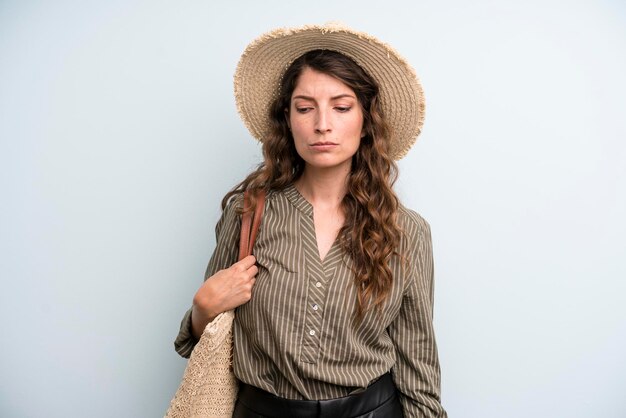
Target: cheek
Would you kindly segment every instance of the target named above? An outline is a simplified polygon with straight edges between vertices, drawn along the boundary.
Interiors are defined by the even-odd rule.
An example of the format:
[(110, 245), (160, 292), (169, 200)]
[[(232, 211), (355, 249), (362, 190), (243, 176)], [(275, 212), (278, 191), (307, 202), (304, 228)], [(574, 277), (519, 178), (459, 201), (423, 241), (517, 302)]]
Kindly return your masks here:
[(364, 121), (362, 116), (359, 116), (354, 122), (352, 133), (353, 135), (358, 137), (360, 143), (360, 139), (362, 139), (365, 135), (366, 134), (364, 125)]
[(304, 130), (302, 129), (302, 125), (297, 123), (290, 123), (291, 127), (291, 134), (297, 154), (301, 155), (305, 148), (306, 138), (304, 134)]
[(304, 141), (307, 134), (310, 130), (310, 128), (305, 118), (295, 118), (291, 118), (289, 122), (290, 127), (291, 131), (293, 137), (296, 142), (300, 141)]

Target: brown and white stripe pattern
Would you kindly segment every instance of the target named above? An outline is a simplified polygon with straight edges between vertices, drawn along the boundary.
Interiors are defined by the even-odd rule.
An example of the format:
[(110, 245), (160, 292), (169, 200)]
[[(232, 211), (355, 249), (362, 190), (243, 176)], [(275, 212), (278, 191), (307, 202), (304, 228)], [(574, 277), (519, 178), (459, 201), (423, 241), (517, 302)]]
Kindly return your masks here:
[[(399, 214), (400, 224), (405, 233), (400, 249), (409, 262), (393, 261), (394, 284), (381, 316), (369, 311), (359, 326), (355, 327), (352, 321), (355, 299), (355, 292), (349, 259), (336, 241), (323, 261), (319, 259), (313, 220), (313, 207), (292, 187), (268, 194), (261, 229), (254, 250), (259, 270), (251, 301), (236, 310), (234, 371), (239, 380), (282, 397), (294, 399), (326, 399), (344, 396), (363, 388), (390, 369), (401, 395), (406, 417), (446, 417), (440, 402), (440, 373), (432, 322), (433, 288), (433, 265), (430, 232), (427, 222), (414, 212), (402, 207)], [(217, 226), (217, 245), (207, 269), (206, 278), (236, 262), (240, 219), (234, 208), (237, 203), (231, 202), (224, 212)], [(188, 357), (195, 344), (190, 332), (189, 311), (183, 319), (175, 347), (182, 356)]]

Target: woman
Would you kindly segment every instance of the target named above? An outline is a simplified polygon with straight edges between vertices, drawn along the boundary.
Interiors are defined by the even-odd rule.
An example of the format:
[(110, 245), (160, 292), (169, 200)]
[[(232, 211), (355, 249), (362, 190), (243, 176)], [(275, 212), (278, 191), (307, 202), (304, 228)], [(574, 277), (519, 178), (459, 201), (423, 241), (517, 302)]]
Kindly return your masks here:
[[(263, 143), (264, 163), (222, 199), (223, 214), (218, 224), (216, 249), (207, 269), (206, 280), (194, 297), (193, 307), (185, 314), (175, 348), (187, 358), (206, 325), (222, 312), (237, 308), (234, 329), (234, 372), (242, 384), (233, 417), (446, 417), (439, 398), (439, 367), (432, 325), (433, 282), (432, 257), (429, 225), (417, 213), (402, 207), (392, 189), (396, 174), (394, 159), (402, 158), (416, 139), (422, 125), (424, 104), (421, 87), (411, 67), (392, 49), (369, 35), (338, 26), (309, 26), (301, 28), (275, 31), (258, 38), (244, 52), (235, 76), (235, 92), (240, 115), (254, 136)], [(243, 190), (264, 189), (268, 196), (254, 255), (236, 262)]]

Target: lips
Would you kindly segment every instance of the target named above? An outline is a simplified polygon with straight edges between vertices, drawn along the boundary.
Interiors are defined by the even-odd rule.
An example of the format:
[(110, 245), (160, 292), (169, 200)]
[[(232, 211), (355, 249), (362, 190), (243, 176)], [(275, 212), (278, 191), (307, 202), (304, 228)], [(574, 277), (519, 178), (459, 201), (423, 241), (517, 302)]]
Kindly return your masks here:
[(336, 143), (324, 141), (322, 142), (317, 142), (310, 145), (312, 149), (319, 151), (329, 151), (339, 145)]

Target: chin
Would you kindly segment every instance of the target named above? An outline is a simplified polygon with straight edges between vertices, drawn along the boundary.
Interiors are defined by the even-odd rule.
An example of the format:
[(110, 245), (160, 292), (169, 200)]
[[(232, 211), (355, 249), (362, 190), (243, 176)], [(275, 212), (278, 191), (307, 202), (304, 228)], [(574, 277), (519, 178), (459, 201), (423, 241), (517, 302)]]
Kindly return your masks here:
[(324, 159), (318, 158), (310, 158), (305, 160), (306, 165), (312, 168), (319, 169), (328, 169), (346, 167), (350, 167), (352, 159), (351, 158), (347, 159), (325, 158)]

